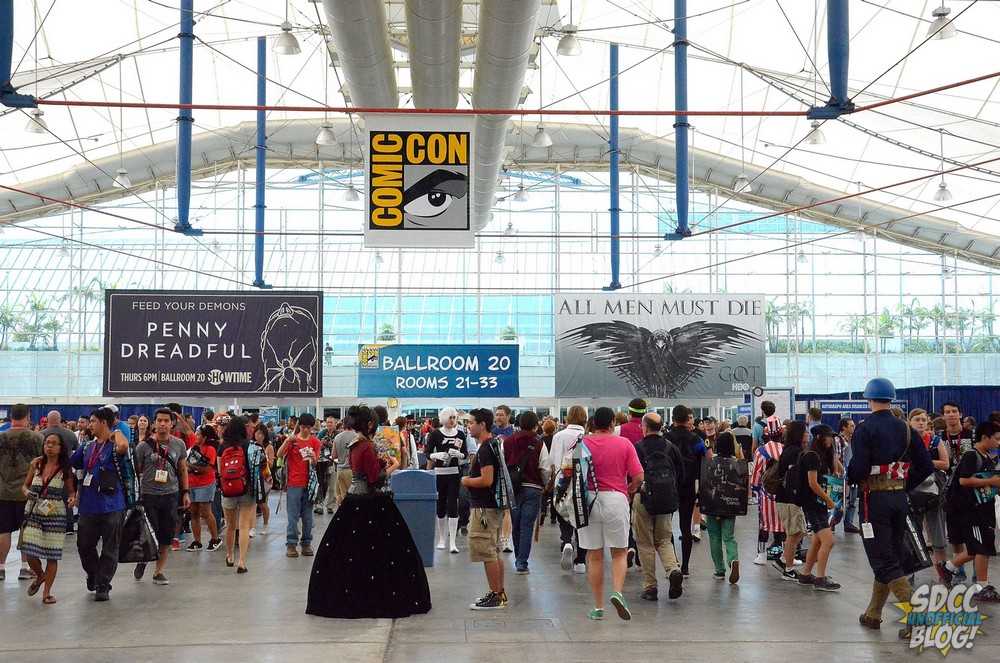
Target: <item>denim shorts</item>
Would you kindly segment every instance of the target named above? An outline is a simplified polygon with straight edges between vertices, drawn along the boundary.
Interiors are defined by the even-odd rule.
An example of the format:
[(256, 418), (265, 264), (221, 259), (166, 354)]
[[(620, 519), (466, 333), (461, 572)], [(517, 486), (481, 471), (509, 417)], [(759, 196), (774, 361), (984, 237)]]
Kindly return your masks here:
[(213, 483), (206, 486), (191, 488), (189, 495), (192, 503), (213, 503), (216, 490), (216, 484)]
[(252, 492), (247, 492), (249, 493), (236, 497), (222, 497), (222, 508), (225, 510), (234, 510), (246, 506), (256, 505), (256, 501)]

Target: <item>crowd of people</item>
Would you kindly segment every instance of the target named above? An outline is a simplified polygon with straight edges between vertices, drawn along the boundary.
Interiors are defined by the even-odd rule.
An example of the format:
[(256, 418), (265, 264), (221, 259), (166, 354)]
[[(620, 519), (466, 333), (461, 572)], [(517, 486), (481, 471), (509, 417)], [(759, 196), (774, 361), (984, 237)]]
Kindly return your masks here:
[[(128, 513), (141, 505), (156, 545), (150, 560), (135, 563), (133, 576), (139, 582), (153, 563), (152, 583), (167, 586), (170, 553), (225, 550), (225, 565), (238, 574), (249, 573), (251, 540), (269, 527), (271, 491), (277, 491), (286, 508), (286, 557), (314, 557), (314, 514), (333, 515), (312, 568), (307, 613), (330, 617), (401, 616), (430, 611), (430, 592), (413, 538), (388, 491), (389, 475), (404, 468), (433, 471), (437, 488), (435, 547), (483, 564), (487, 590), (469, 606), (475, 610), (498, 610), (508, 606), (505, 554), (513, 553), (513, 574), (530, 574), (539, 529), (548, 521), (559, 526), (558, 550), (551, 551), (565, 572), (585, 575), (593, 596), (590, 619), (604, 619), (606, 602), (625, 621), (632, 613), (623, 589), (629, 567), (642, 570), (642, 600), (659, 601), (658, 577), (666, 578), (668, 599), (682, 598), (695, 546), (706, 532), (713, 577), (736, 585), (742, 576), (735, 522), (756, 507), (758, 530), (755, 565), (771, 564), (782, 579), (816, 591), (835, 592), (835, 531), (860, 536), (875, 576), (870, 604), (858, 621), (877, 629), (889, 593), (905, 601), (917, 570), (901, 544), (908, 522), (917, 522), (938, 582), (950, 584), (970, 578), (984, 586), (975, 597), (984, 602), (1000, 601), (989, 579), (989, 559), (996, 554), (994, 535), (1000, 413), (977, 425), (950, 401), (937, 414), (916, 408), (905, 414), (891, 406), (892, 386), (875, 380), (866, 395), (873, 411), (859, 423), (848, 417), (827, 426), (820, 411), (811, 409), (805, 420), (780, 420), (772, 403), (764, 401), (755, 420), (696, 419), (691, 408), (676, 404), (665, 418), (636, 397), (625, 412), (571, 405), (562, 421), (527, 410), (514, 414), (508, 406), (462, 412), (447, 406), (432, 420), (390, 419), (385, 407), (354, 406), (342, 420), (305, 413), (276, 425), (234, 412), (204, 412), (200, 423), (174, 403), (122, 422), (114, 405), (97, 408), (88, 417), (65, 423), (55, 410), (33, 425), (26, 405), (14, 405), (0, 443), (0, 581), (15, 532), (23, 563), (18, 576), (47, 604), (57, 603), (52, 591), (67, 534), (74, 533), (88, 589), (97, 601), (109, 600), (119, 560), (142, 543), (128, 526)], [(610, 566), (610, 592), (605, 591), (605, 556)], [(675, 547), (674, 524), (680, 531), (680, 548)], [(363, 555), (359, 544), (378, 552)]]

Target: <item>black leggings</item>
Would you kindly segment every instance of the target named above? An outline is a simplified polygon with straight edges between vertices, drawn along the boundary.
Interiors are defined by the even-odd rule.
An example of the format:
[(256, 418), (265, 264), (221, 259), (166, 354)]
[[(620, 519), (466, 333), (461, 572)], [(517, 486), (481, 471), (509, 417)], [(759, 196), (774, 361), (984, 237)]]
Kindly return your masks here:
[(694, 494), (688, 495), (679, 495), (679, 507), (682, 556), (681, 569), (686, 572), (688, 569), (693, 545), (692, 524), (692, 520), (696, 497)]
[(458, 501), (461, 475), (457, 473), (453, 474), (437, 475), (437, 517), (442, 518), (446, 517), (453, 518), (458, 518)]

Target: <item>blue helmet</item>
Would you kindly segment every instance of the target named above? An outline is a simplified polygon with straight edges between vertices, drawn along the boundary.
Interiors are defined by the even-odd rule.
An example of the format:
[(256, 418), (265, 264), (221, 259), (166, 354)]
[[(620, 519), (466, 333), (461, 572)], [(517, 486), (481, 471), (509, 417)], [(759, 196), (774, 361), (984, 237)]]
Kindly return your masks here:
[(892, 382), (886, 378), (876, 377), (868, 381), (863, 393), (863, 397), (868, 400), (891, 402), (896, 396), (896, 391)]

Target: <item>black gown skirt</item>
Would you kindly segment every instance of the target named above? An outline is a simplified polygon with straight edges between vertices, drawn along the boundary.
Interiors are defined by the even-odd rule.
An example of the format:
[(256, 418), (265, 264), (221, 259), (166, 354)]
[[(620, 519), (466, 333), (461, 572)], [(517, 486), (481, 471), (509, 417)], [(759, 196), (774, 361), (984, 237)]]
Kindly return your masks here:
[(426, 613), (431, 609), (430, 591), (421, 558), (408, 527), (390, 494), (376, 493), (371, 495), (347, 495), (329, 525), (314, 558), (309, 585), (306, 614), (331, 618), (399, 618)]

